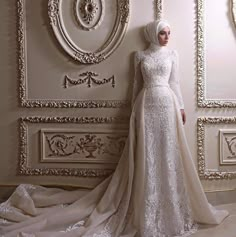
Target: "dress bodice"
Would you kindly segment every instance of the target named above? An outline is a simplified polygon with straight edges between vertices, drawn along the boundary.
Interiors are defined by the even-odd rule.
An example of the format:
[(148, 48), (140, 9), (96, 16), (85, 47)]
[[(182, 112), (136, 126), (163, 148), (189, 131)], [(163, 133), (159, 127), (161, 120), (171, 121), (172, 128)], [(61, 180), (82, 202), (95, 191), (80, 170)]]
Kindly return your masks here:
[(172, 65), (173, 58), (170, 50), (167, 49), (163, 47), (164, 48), (159, 50), (153, 51), (147, 50), (143, 52), (141, 63), (141, 69), (143, 77), (144, 85), (144, 87), (151, 87), (161, 85), (168, 85), (168, 82), (170, 77)]
[[(166, 47), (162, 47), (151, 44), (149, 48), (144, 51), (140, 51), (136, 52), (135, 57), (135, 76), (132, 103), (133, 105), (137, 95), (142, 88), (147, 88), (159, 86), (167, 86), (171, 88), (177, 98), (180, 108), (183, 109), (184, 107), (182, 96), (179, 83), (178, 70), (178, 55), (175, 50), (171, 50)], [(139, 67), (141, 70), (141, 80), (138, 75), (138, 71)]]

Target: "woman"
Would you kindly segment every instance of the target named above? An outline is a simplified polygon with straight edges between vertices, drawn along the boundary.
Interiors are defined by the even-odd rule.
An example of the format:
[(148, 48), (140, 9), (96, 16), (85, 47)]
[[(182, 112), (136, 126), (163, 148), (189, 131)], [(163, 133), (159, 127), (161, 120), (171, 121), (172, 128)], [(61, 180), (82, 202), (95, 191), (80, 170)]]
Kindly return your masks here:
[(0, 208), (0, 215), (3, 219), (1, 234), (5, 237), (21, 236), (40, 237), (58, 237), (63, 236), (70, 237), (135, 237), (168, 237), (187, 236), (197, 230), (196, 222), (208, 224), (218, 224), (229, 214), (225, 211), (217, 210), (209, 204), (202, 188), (187, 145), (183, 128), (185, 121), (185, 116), (182, 98), (177, 74), (178, 58), (176, 51), (170, 50), (166, 47), (169, 39), (170, 31), (169, 24), (164, 21), (154, 22), (146, 25), (145, 35), (150, 44), (149, 48), (144, 51), (135, 53), (135, 75), (134, 90), (132, 102), (133, 106), (130, 122), (129, 135), (121, 158), (113, 175), (105, 180), (90, 192), (85, 194), (80, 191), (68, 192), (56, 189), (47, 189), (42, 187), (29, 185), (20, 185), (7, 202), (3, 203)]

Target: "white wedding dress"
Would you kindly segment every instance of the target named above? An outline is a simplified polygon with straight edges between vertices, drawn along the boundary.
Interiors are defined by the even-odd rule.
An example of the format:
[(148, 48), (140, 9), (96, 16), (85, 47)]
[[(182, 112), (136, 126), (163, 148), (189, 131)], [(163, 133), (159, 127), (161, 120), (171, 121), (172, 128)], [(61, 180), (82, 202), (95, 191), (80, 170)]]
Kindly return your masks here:
[(129, 135), (124, 150), (114, 174), (106, 179), (93, 190), (88, 192), (84, 191), (66, 191), (25, 184), (20, 185), (8, 200), (0, 205), (0, 236), (5, 237), (61, 237), (154, 237), (167, 237), (188, 236), (197, 230), (197, 223), (218, 224), (229, 214), (225, 211), (217, 210), (208, 203), (197, 174), (186, 142), (180, 110), (183, 106), (177, 73), (178, 61), (177, 53), (169, 48), (152, 45), (149, 49), (135, 53), (135, 73), (133, 107), (130, 122)]

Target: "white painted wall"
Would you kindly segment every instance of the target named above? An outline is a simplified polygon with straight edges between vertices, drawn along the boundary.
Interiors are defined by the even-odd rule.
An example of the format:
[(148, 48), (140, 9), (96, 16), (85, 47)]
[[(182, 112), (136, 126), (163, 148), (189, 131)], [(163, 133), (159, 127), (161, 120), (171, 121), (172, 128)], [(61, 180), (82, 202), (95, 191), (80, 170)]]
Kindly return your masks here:
[[(17, 176), (17, 165), (19, 157), (18, 145), (19, 141), (18, 118), (28, 116), (106, 116), (129, 115), (129, 109), (80, 109), (20, 108), (18, 101), (18, 87), (16, 25), (16, 0), (0, 0), (0, 50), (1, 54), (0, 63), (1, 84), (0, 89), (0, 126), (1, 136), (0, 148), (1, 154), (0, 177), (0, 185), (14, 185), (24, 182), (44, 184), (74, 185), (92, 187), (101, 179), (72, 177), (34, 176)], [(196, 0), (183, 0), (179, 1), (163, 0), (164, 17), (171, 23), (171, 38), (170, 47), (178, 50), (180, 58), (180, 65), (181, 85), (187, 117), (187, 122), (185, 126), (186, 134), (195, 163), (197, 166), (197, 118), (201, 116), (235, 116), (235, 109), (203, 109), (197, 107), (196, 62)], [(60, 98), (71, 99), (71, 94), (66, 93), (60, 88), (63, 73), (74, 75), (85, 67), (74, 64), (59, 46), (46, 19), (47, 15), (47, 0), (38, 0), (37, 3), (30, 2), (32, 9), (28, 16), (31, 20), (28, 27), (29, 39), (28, 44), (31, 49), (28, 53), (30, 60), (28, 68), (30, 80), (29, 85), (29, 97), (34, 97)], [(233, 23), (230, 6), (230, 1), (222, 0), (216, 3), (212, 0), (206, 0), (206, 65), (207, 69), (206, 76), (206, 92), (207, 98), (228, 99), (235, 99), (235, 91), (236, 33), (236, 27)], [(114, 73), (117, 77), (115, 90), (111, 90), (108, 86), (96, 91), (97, 95), (105, 99), (113, 99), (124, 100), (130, 98), (133, 74), (133, 51), (145, 49), (146, 45), (143, 34), (143, 26), (154, 18), (153, 0), (131, 0), (131, 15), (128, 30), (122, 43), (112, 56), (105, 61), (95, 66), (89, 66), (88, 69), (104, 72)], [(206, 156), (207, 168), (219, 169), (219, 138), (218, 133), (220, 128), (236, 129), (236, 125), (220, 125), (207, 128), (206, 137)], [(209, 191), (234, 189), (236, 185), (236, 180), (220, 180), (218, 181), (203, 181), (205, 189)], [(74, 98), (81, 98), (79, 89), (73, 89), (69, 92), (74, 94)], [(97, 98), (92, 92), (83, 93), (82, 98)], [(236, 165), (223, 167), (227, 170), (236, 171)], [(37, 148), (32, 155), (37, 161)], [(36, 139), (32, 143), (38, 146)], [(37, 14), (31, 14), (34, 10)], [(35, 30), (35, 26), (40, 27)]]

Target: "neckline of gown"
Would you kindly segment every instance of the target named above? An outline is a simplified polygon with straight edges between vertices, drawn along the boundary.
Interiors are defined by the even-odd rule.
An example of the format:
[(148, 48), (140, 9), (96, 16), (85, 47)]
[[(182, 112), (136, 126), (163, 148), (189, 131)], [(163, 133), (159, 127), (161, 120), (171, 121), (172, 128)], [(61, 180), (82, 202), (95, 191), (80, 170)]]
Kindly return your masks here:
[(160, 52), (168, 50), (167, 49), (167, 47), (166, 46), (162, 46), (152, 43), (151, 43), (148, 48), (149, 51), (152, 52)]

